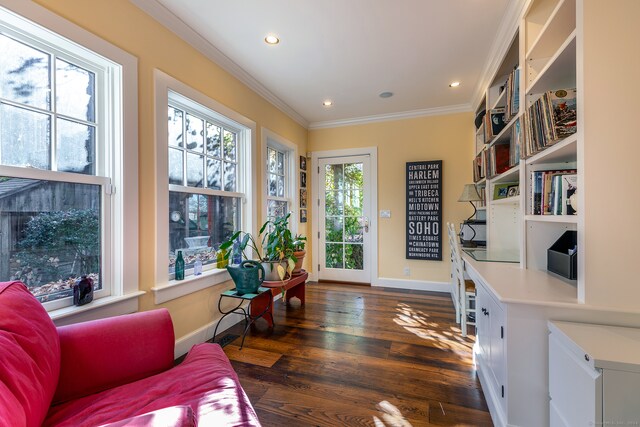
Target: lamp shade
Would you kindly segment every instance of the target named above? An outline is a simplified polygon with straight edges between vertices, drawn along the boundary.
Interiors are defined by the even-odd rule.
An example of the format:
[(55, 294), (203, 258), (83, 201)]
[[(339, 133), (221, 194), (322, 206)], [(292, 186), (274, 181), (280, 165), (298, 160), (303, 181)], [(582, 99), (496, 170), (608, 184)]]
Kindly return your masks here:
[(458, 201), (460, 202), (464, 202), (481, 201), (482, 199), (478, 193), (475, 184), (465, 184), (462, 194)]

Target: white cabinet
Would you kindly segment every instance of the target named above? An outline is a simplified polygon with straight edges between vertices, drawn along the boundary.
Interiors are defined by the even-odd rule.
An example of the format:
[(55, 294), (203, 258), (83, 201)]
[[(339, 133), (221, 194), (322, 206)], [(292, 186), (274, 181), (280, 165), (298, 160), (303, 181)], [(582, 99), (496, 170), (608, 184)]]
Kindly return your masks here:
[(549, 376), (550, 426), (636, 425), (640, 424), (640, 329), (565, 322), (549, 322)]
[(492, 394), (495, 401), (499, 402), (500, 410), (504, 413), (506, 409), (505, 396), (505, 371), (506, 367), (505, 354), (505, 315), (503, 307), (481, 283), (476, 282), (476, 303), (477, 331), (476, 336), (478, 344), (478, 361), (486, 384), (482, 387), (488, 387), (488, 392)]

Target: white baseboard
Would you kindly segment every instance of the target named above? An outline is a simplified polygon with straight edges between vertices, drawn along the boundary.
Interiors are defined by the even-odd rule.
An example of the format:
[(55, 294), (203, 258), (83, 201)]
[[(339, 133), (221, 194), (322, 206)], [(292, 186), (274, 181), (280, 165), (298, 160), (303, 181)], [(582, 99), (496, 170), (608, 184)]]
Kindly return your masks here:
[[(191, 348), (194, 345), (205, 342), (213, 337), (214, 330), (219, 319), (218, 319), (209, 323), (188, 334), (183, 336), (176, 340), (174, 351), (174, 358), (177, 358), (187, 353)], [(223, 319), (216, 333), (218, 334), (230, 328), (236, 324), (244, 320), (244, 315), (233, 313)]]
[[(183, 336), (176, 340), (174, 350), (174, 359), (175, 359), (187, 353), (191, 348), (194, 345), (205, 342), (212, 338), (217, 323), (220, 319), (216, 319), (188, 334)], [(218, 335), (240, 322), (244, 321), (244, 316), (237, 313), (233, 313), (223, 319), (216, 332)], [(280, 300), (283, 295), (279, 294), (273, 297), (273, 302)]]
[(372, 286), (393, 288), (417, 290), (450, 293), (451, 284), (448, 282), (439, 282), (403, 279), (385, 278), (380, 277), (372, 282)]

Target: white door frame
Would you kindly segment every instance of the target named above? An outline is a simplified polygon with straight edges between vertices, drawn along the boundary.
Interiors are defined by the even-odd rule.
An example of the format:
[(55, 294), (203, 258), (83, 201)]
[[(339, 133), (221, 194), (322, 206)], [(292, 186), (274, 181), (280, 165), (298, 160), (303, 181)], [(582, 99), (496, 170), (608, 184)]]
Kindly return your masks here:
[(362, 148), (337, 150), (317, 151), (311, 153), (311, 168), (308, 172), (311, 178), (311, 196), (310, 203), (313, 207), (315, 213), (312, 217), (312, 236), (311, 234), (312, 246), (311, 269), (310, 280), (317, 281), (318, 277), (319, 247), (319, 240), (317, 236), (319, 231), (318, 222), (319, 214), (318, 210), (319, 196), (318, 188), (320, 183), (318, 181), (319, 171), (318, 166), (320, 158), (344, 157), (352, 156), (365, 155), (370, 157), (371, 208), (370, 217), (370, 237), (371, 241), (370, 256), (368, 263), (371, 269), (371, 286), (378, 286), (378, 223), (377, 219), (378, 213), (378, 188), (377, 183), (378, 179), (377, 166), (377, 147), (364, 147)]

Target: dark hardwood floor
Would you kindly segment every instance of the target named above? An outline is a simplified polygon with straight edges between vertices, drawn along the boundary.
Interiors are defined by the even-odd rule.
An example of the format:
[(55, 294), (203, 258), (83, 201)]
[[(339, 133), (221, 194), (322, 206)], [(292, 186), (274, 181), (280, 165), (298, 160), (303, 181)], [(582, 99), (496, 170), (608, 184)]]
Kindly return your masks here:
[[(306, 293), (306, 304), (302, 307), (296, 298), (288, 307), (280, 300), (275, 303), (275, 328), (268, 329), (265, 321), (260, 319), (248, 334), (243, 349), (239, 349), (240, 337), (224, 348), (264, 426), (426, 426), (459, 425), (488, 426), (492, 425), (485, 400), (477, 378), (472, 356), (473, 336), (462, 338), (455, 320), (453, 308), (449, 294), (320, 283), (308, 283)], [(218, 335), (242, 334), (243, 322)]]

